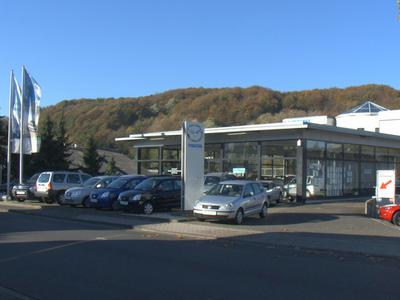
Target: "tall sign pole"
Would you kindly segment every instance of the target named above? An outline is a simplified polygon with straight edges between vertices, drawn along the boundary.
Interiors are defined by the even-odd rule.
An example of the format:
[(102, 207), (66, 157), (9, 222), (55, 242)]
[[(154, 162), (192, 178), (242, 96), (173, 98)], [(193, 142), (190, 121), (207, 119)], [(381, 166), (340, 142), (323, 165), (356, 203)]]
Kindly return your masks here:
[(22, 83), (21, 100), (21, 104), (20, 123), (20, 158), (19, 163), (20, 161), (19, 178), (19, 183), (23, 185), (23, 152), (24, 140), (23, 136), (24, 132), (23, 133), (24, 123), (24, 112), (25, 90), (25, 68), (23, 65), (22, 70)]
[(182, 143), (181, 147), (182, 155), (182, 187), (182, 210), (193, 210), (194, 202), (202, 196), (204, 180), (204, 128), (202, 124), (198, 123), (185, 121), (183, 124), (182, 133)]
[(10, 197), (10, 186), (11, 166), (11, 137), (12, 127), (11, 129), (12, 124), (11, 120), (12, 116), (12, 103), (14, 102), (11, 100), (15, 98), (13, 85), (14, 75), (12, 70), (10, 73), (10, 80), (9, 109), (8, 131), (7, 162), (7, 197)]

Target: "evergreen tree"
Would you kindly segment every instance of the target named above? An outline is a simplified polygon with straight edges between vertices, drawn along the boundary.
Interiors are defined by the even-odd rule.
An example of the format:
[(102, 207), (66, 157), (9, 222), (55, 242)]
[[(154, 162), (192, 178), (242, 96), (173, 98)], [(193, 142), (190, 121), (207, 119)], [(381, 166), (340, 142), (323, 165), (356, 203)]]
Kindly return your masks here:
[(118, 168), (116, 167), (116, 163), (113, 157), (110, 157), (112, 158), (108, 161), (105, 172), (106, 175), (116, 175), (118, 171)]
[(97, 146), (93, 136), (89, 136), (88, 142), (83, 154), (84, 167), (83, 168), (86, 172), (94, 176), (100, 174), (100, 169), (104, 160), (104, 157), (98, 154), (97, 150)]
[(57, 158), (56, 167), (58, 169), (67, 170), (69, 167), (69, 160), (68, 160), (71, 154), (69, 150), (71, 143), (68, 142), (68, 138), (65, 127), (64, 114), (65, 113), (62, 113), (58, 126), (58, 128), (56, 136), (56, 141), (55, 139), (57, 149), (56, 154)]
[(7, 138), (8, 134), (6, 124), (6, 118), (4, 117), (0, 117), (0, 168), (2, 172), (2, 179), (4, 180), (6, 174), (7, 168), (6, 162), (7, 156)]
[(0, 162), (4, 162), (6, 161), (7, 153), (7, 137), (8, 135), (6, 123), (6, 118), (4, 117), (0, 117)]

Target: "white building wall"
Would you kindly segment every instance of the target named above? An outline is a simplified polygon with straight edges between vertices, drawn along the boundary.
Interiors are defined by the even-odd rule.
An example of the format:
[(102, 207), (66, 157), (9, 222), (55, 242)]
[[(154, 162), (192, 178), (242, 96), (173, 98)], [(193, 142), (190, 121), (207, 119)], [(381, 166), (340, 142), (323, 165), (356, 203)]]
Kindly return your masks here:
[(362, 130), (375, 132), (375, 128), (379, 128), (379, 118), (377, 114), (376, 115), (364, 114), (343, 114), (345, 115), (340, 115), (336, 117), (336, 123), (337, 127), (341, 127), (355, 129), (362, 129)]
[(361, 129), (367, 131), (384, 133), (389, 134), (400, 135), (400, 110), (394, 110), (390, 111), (384, 111), (377, 113), (372, 114), (368, 113), (343, 114), (336, 117), (336, 126), (341, 127), (355, 129)]

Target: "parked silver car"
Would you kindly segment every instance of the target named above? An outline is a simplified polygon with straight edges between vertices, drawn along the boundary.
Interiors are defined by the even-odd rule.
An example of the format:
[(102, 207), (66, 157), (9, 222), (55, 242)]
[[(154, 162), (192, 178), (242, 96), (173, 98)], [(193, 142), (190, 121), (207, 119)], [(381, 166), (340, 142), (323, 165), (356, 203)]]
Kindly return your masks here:
[(267, 194), (267, 195), (269, 202), (269, 203), (274, 202), (277, 204), (280, 202), (281, 202), (283, 195), (282, 187), (278, 185), (272, 180), (262, 180), (264, 181), (260, 181), (260, 182), (264, 189)]
[(87, 208), (90, 207), (90, 197), (89, 199), (90, 194), (94, 189), (98, 189), (107, 187), (110, 183), (118, 177), (116, 176), (100, 176), (96, 177), (92, 177), (84, 183), (83, 187), (74, 187), (69, 189), (65, 191), (64, 198), (62, 204), (74, 206), (78, 205), (82, 205)]
[(195, 202), (193, 213), (198, 219), (202, 221), (206, 219), (233, 219), (236, 224), (241, 224), (245, 216), (255, 214), (259, 214), (261, 218), (265, 218), (267, 215), (268, 206), (269, 206), (267, 195), (260, 183), (255, 181), (241, 180), (234, 180), (221, 182), (213, 187), (208, 193)]

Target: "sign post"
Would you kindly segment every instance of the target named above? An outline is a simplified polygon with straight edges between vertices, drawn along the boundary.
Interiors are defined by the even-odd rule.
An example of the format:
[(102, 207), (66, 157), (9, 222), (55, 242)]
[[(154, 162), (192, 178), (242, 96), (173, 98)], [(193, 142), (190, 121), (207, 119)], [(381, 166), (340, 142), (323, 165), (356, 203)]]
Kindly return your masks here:
[(181, 147), (182, 151), (182, 171), (181, 175), (182, 181), (182, 198), (181, 206), (182, 210), (193, 210), (194, 202), (201, 197), (204, 183), (204, 129), (203, 124), (191, 122), (184, 121), (182, 128), (182, 143)]
[(395, 198), (395, 170), (377, 170), (377, 174), (376, 179), (377, 177), (376, 192), (376, 198), (380, 205), (385, 204), (381, 202), (385, 199), (387, 199), (391, 202), (394, 202)]

